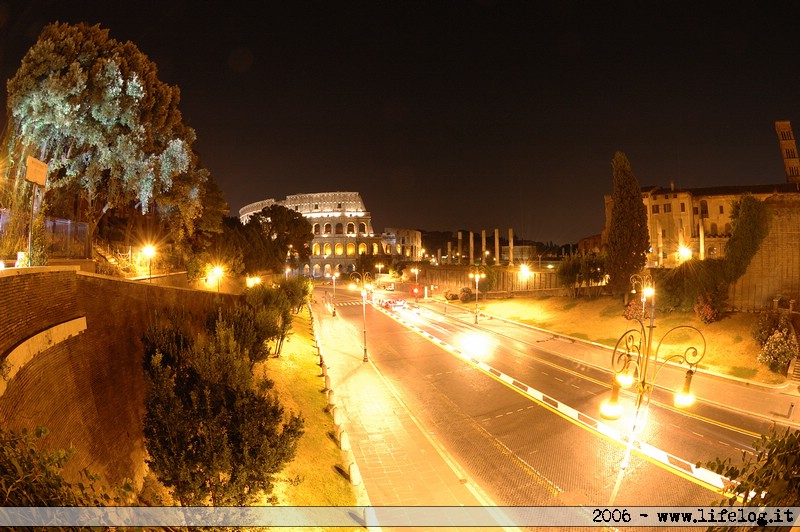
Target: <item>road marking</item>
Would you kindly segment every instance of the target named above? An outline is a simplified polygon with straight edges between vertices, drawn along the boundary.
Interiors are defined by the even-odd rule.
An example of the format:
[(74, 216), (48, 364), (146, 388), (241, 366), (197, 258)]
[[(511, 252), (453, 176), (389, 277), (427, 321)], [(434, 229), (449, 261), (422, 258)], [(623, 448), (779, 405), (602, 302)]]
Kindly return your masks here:
[[(447, 343), (441, 343), (443, 348), (483, 372), (490, 377), (532, 400), (542, 407), (570, 422), (616, 444), (630, 448), (631, 452), (655, 465), (671, 472), (706, 489), (729, 496), (726, 488), (729, 482), (725, 477), (670, 454), (581, 412), (529, 386), (523, 384), (493, 367), (467, 353), (463, 353)], [(555, 494), (561, 490), (514, 454), (503, 444), (491, 435), (487, 434), (495, 443), (508, 451), (508, 456), (518, 460), (527, 466), (534, 477), (541, 483), (549, 484)], [(387, 314), (425, 337), (425, 331), (404, 319), (387, 313)], [(500, 418), (502, 414), (494, 417)]]

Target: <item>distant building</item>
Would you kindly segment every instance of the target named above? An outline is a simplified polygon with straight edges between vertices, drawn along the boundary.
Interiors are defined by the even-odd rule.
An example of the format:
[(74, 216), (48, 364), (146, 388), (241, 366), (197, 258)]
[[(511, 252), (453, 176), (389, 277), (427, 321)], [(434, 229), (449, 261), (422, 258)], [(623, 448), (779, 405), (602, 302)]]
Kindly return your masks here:
[(344, 274), (356, 271), (356, 264), (360, 255), (385, 257), (386, 261), (399, 260), (417, 260), (421, 247), (421, 235), (419, 231), (400, 229), (387, 229), (386, 233), (376, 234), (372, 226), (371, 215), (366, 209), (360, 194), (356, 192), (322, 192), (291, 195), (284, 200), (267, 199), (241, 207), (239, 214), (242, 223), (246, 223), (252, 215), (273, 204), (277, 204), (301, 213), (311, 223), (313, 236), (311, 247), (310, 264), (305, 267), (303, 274), (317, 278), (329, 275), (333, 272)]
[[(649, 238), (651, 247), (648, 254), (647, 267), (674, 267), (687, 258), (694, 257), (702, 259), (709, 257), (720, 257), (724, 255), (726, 243), (730, 237), (732, 228), (731, 218), (732, 202), (745, 194), (750, 194), (762, 201), (776, 196), (800, 194), (800, 161), (789, 121), (775, 121), (775, 127), (786, 172), (786, 183), (763, 185), (706, 187), (700, 188), (677, 188), (672, 181), (668, 188), (647, 186), (641, 188), (642, 199), (647, 209)], [(602, 245), (606, 246), (611, 217), (612, 196), (605, 194), (605, 226), (601, 236)]]

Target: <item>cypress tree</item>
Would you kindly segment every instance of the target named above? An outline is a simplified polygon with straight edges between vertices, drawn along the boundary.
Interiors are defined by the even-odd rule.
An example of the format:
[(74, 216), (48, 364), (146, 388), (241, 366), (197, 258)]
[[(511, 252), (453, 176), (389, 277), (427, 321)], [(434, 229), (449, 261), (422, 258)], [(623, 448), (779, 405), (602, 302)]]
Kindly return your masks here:
[(614, 293), (628, 292), (630, 275), (640, 272), (645, 264), (649, 241), (646, 208), (641, 197), (641, 188), (632, 170), (629, 160), (623, 152), (616, 152), (612, 161), (613, 188), (610, 227), (609, 225), (607, 267), (610, 287)]

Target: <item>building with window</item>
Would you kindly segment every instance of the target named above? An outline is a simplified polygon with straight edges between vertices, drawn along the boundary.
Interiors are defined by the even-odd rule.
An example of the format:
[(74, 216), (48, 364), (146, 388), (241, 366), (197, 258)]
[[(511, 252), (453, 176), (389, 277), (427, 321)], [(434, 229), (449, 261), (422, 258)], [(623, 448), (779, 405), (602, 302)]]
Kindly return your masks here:
[[(724, 255), (725, 246), (731, 234), (732, 224), (731, 220), (732, 202), (739, 199), (745, 194), (750, 194), (762, 201), (776, 195), (800, 192), (796, 183), (788, 183), (771, 185), (727, 186), (684, 189), (676, 188), (672, 182), (669, 187), (642, 187), (642, 198), (647, 210), (650, 247), (646, 267), (674, 267), (690, 257), (702, 259), (709, 257), (720, 257)], [(603, 244), (607, 243), (607, 237), (610, 224), (612, 200), (610, 195), (605, 195), (605, 226), (602, 236)]]
[(305, 266), (303, 274), (317, 278), (328, 276), (332, 273), (347, 274), (357, 270), (357, 262), (360, 255), (380, 257), (384, 260), (415, 260), (410, 258), (420, 250), (421, 232), (412, 230), (392, 229), (377, 235), (372, 226), (371, 215), (358, 192), (323, 192), (291, 195), (284, 200), (267, 199), (244, 206), (239, 212), (241, 222), (246, 224), (251, 215), (275, 203), (300, 213), (311, 223), (313, 236), (311, 247), (310, 264)]

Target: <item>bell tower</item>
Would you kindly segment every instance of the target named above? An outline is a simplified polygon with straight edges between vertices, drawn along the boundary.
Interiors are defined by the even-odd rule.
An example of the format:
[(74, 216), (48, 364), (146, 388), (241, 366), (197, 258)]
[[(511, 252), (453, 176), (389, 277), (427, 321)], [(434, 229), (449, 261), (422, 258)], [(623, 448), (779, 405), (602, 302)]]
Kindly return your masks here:
[(780, 149), (784, 163), (785, 171), (788, 183), (800, 183), (800, 160), (798, 157), (796, 142), (793, 134), (790, 121), (784, 120), (775, 122), (775, 126), (779, 141)]

